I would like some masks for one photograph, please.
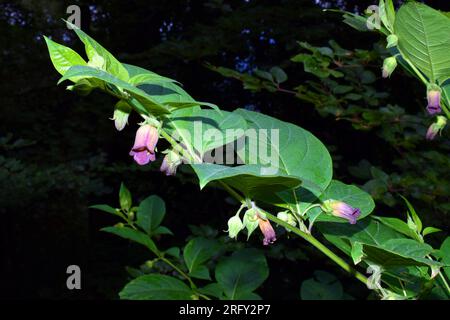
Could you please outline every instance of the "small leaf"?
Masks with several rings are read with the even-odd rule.
[[[145,246],[151,251],[155,253],[156,252],[158,251],[156,246],[154,242],[151,240],[149,236],[137,230],[132,229],[127,227],[106,227],[101,229],[101,232],[102,231],[114,234],[126,239],[136,242]]]
[[[362,259],[364,254],[363,249],[363,245],[359,242],[353,242],[352,245],[351,256],[353,260],[355,265],[361,262]]]
[[[51,60],[56,70],[63,76],[67,70],[71,67],[75,65],[86,65],[86,63],[80,55],[70,48],[59,44],[44,36],[44,39],[47,45],[50,57]],[[75,82],[80,78],[74,77],[69,79],[74,82]]]
[[[126,186],[122,183],[120,187],[119,195],[120,205],[123,210],[128,210],[131,208],[132,204],[132,199],[130,191],[126,188]]]
[[[408,208],[414,222],[417,228],[417,231],[419,234],[422,230],[422,223],[419,217],[414,208],[411,204],[405,197],[401,196],[407,205]]]
[[[277,82],[279,84],[284,82],[287,81],[288,77],[286,73],[279,67],[275,66],[270,69],[270,73],[271,73],[276,83]]]
[[[176,258],[179,258],[180,256],[180,249],[177,247],[172,247],[168,249],[165,252],[166,254]]]
[[[183,253],[185,262],[189,272],[193,272],[201,265],[210,259],[216,254],[218,249],[219,249],[219,245],[216,240],[207,239],[205,238],[199,237],[191,240],[187,243],[184,249]]]
[[[165,215],[165,204],[163,200],[159,197],[155,195],[152,195],[143,200],[140,204],[137,213],[137,218],[136,222],[138,226],[142,228],[147,234],[152,235],[158,227],[162,221]]]
[[[118,216],[122,218],[124,218],[124,217],[119,210],[112,207],[108,205],[104,204],[99,204],[101,205],[93,205],[88,208],[90,208],[100,210],[104,212],[105,212]]]
[[[432,227],[426,227],[423,231],[422,235],[425,236],[429,234],[440,232],[444,231],[438,228]]]

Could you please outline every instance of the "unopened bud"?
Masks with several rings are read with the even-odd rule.
[[[397,66],[397,62],[395,57],[389,57],[385,59],[383,63],[382,74],[383,78],[385,78],[390,77],[393,72]]]
[[[235,215],[228,220],[228,229],[229,237],[232,238],[236,238],[238,234],[244,227],[244,226],[239,216],[240,215]]]
[[[389,48],[397,46],[398,42],[398,37],[396,35],[392,34],[387,37],[387,44],[386,48]]]

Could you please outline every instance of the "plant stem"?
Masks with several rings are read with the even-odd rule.
[[[366,284],[368,280],[366,276],[357,271],[349,264],[329,249],[323,244],[318,240],[310,234],[303,232],[299,229],[281,220],[267,212],[264,211],[267,217],[274,222],[288,229],[301,237],[307,241],[318,249],[346,271],[354,276],[363,283]]]
[[[159,253],[158,256],[159,259],[163,261],[170,266],[188,281],[192,289],[196,289],[197,288],[195,284],[194,284],[192,280],[188,275],[175,265],[169,260],[163,256]]]

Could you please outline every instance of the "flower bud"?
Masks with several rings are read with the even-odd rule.
[[[343,218],[348,220],[350,224],[356,224],[357,220],[361,213],[360,208],[355,208],[341,201],[331,199],[323,202],[322,206],[321,206],[323,211],[337,217]]]
[[[432,115],[439,113],[442,111],[440,103],[441,97],[441,90],[439,86],[432,84],[434,85],[429,85],[427,89],[427,99],[428,103],[427,108],[428,113]]]
[[[390,77],[393,72],[397,66],[397,62],[395,57],[393,56],[385,59],[383,63],[382,73],[382,77],[385,78]]]
[[[251,208],[246,211],[243,218],[243,222],[244,226],[247,230],[247,240],[250,236],[258,226],[259,225],[258,220],[257,214],[255,209]]]
[[[398,42],[398,37],[396,35],[392,34],[387,37],[387,44],[386,48],[389,48],[397,46]]]
[[[238,214],[229,219],[228,222],[228,229],[229,237],[232,238],[236,238],[238,234],[244,227],[244,226]]]
[[[130,154],[139,165],[143,165],[147,164],[151,161],[155,161],[155,148],[158,141],[159,135],[158,130],[153,126],[148,124],[144,124],[137,130],[134,144],[129,154]]]
[[[426,139],[429,140],[433,140],[436,136],[436,135],[441,133],[441,132],[445,127],[447,123],[447,121],[446,117],[442,116],[437,116],[436,120],[437,121],[430,125],[430,126],[427,131],[426,135]]]
[[[277,214],[277,218],[285,222],[288,222],[288,213],[286,212],[280,212]]]
[[[165,173],[167,177],[168,176],[174,176],[176,173],[177,168],[182,162],[182,157],[176,152],[172,150],[169,150],[165,152],[166,154],[162,162],[160,169],[160,171]]]
[[[119,131],[123,130],[126,125],[128,122],[128,118],[131,111],[132,110],[130,106],[125,101],[121,100],[115,106],[115,108],[112,120],[114,120],[115,128]]]

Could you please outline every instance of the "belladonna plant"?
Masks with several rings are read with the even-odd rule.
[[[59,82],[68,80],[76,83],[88,79],[87,86],[105,91],[128,105],[144,119],[137,131],[132,149],[129,153],[140,166],[156,160],[156,148],[159,138],[166,140],[170,147],[159,170],[168,175],[173,175],[182,161],[191,166],[201,188],[212,184],[229,193],[240,205],[238,212],[228,221],[229,235],[234,238],[244,229],[250,234],[259,226],[263,236],[263,245],[270,245],[276,240],[275,227],[282,227],[308,242],[346,271],[364,284],[369,284],[368,278],[315,237],[312,232],[322,233],[329,242],[340,249],[342,243],[336,244],[333,239],[326,236],[326,228],[316,223],[312,229],[313,221],[326,221],[334,223],[335,228],[352,227],[340,221],[344,220],[353,225],[362,217],[366,220],[357,228],[376,223],[374,218],[366,217],[373,211],[374,203],[370,195],[353,185],[348,185],[333,179],[333,163],[328,150],[313,134],[298,126],[263,114],[242,109],[231,112],[221,110],[215,105],[197,101],[187,93],[173,80],[138,67],[121,63],[111,54],[79,29],[72,25],[76,33],[84,43],[89,57],[94,61],[90,64],[69,48],[60,45],[45,37],[55,69],[63,75]],[[228,165],[203,162],[203,156],[212,149],[220,148],[239,139],[247,141],[245,128],[265,131],[276,129],[284,147],[273,151],[279,160],[275,172],[267,169],[267,164],[261,158],[257,164],[248,161],[237,165]],[[370,237],[354,240],[352,235],[340,229],[345,240],[357,246],[349,255],[355,262],[355,250],[358,263],[369,254],[368,262],[372,263],[371,254],[379,252],[374,250],[363,252],[363,245],[376,246],[384,254],[404,258],[405,252],[395,252],[400,247],[392,245],[387,249],[376,243],[372,243]],[[194,141],[188,137],[195,135],[196,123],[200,118],[202,127],[209,127],[221,133],[219,140]],[[426,256],[410,257],[410,261],[417,261],[420,266],[436,266],[440,263]],[[117,129],[123,129],[128,119],[128,113],[126,109],[123,118],[114,118]],[[437,94],[433,92],[429,97],[429,105],[436,110],[439,102]],[[145,91],[142,84],[160,88],[159,93],[170,92],[166,94],[155,94],[154,90]],[[229,129],[239,130],[243,135],[231,138],[227,133]],[[273,216],[269,210],[287,210],[288,215]],[[70,59],[61,64],[61,53],[71,52]],[[242,222],[239,215],[242,209],[247,209]],[[424,243],[411,239],[406,239],[414,242],[415,247]],[[388,60],[390,70],[396,62]],[[104,59],[92,59],[100,54]],[[380,293],[385,297],[389,290]],[[93,63],[97,61],[106,61],[109,63]],[[209,111],[205,106],[215,108]]]

